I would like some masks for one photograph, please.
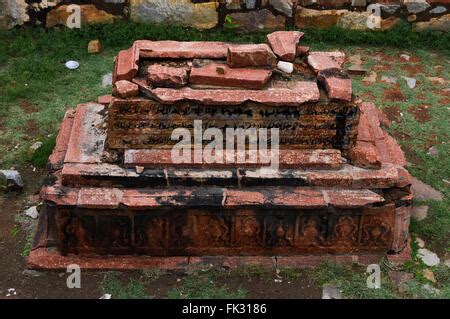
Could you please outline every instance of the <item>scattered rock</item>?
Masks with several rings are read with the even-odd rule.
[[[411,88],[411,89],[415,88],[417,82],[416,79],[408,77],[402,76],[402,77],[406,82],[409,88]]]
[[[388,272],[388,275],[391,281],[395,286],[400,293],[401,293],[405,292],[406,288],[406,282],[413,279],[414,278],[413,274],[407,272],[401,271],[392,271],[392,270]]]
[[[130,0],[130,19],[136,22],[156,24],[181,24],[184,26],[193,27],[200,30],[213,28],[218,24],[218,14],[217,10],[218,6],[218,2],[194,2],[190,0]]]
[[[438,154],[438,150],[436,146],[433,146],[429,148],[427,154],[433,156],[437,156]]]
[[[429,284],[424,284],[423,286],[422,284],[422,289],[426,290],[428,292],[436,295],[440,293],[440,290],[433,287]]]
[[[427,79],[435,85],[447,85],[448,81],[441,77],[427,77]]]
[[[106,294],[102,295],[99,299],[111,299],[112,295],[110,294]]]
[[[327,284],[323,286],[322,299],[342,299],[342,297],[341,292],[337,286],[329,284]]]
[[[355,64],[353,65],[352,65],[347,68],[347,72],[352,75],[363,75],[367,73],[367,70],[364,68],[363,68],[361,64]]]
[[[365,7],[367,3],[367,1],[365,0],[352,0],[352,1],[351,5],[357,7]]]
[[[29,208],[25,211],[25,215],[33,219],[37,219],[39,215],[39,213],[37,209],[37,206],[33,206]]]
[[[444,263],[446,266],[450,268],[450,259],[446,259]]]
[[[30,269],[25,269],[22,273],[23,275],[31,277],[38,277],[42,275],[43,274],[42,272]]]
[[[441,14],[446,12],[447,10],[447,8],[443,6],[438,6],[429,11],[430,14]]]
[[[359,54],[354,54],[356,55],[352,55],[347,58],[347,62],[351,64],[362,65],[363,61],[362,62],[361,55]]]
[[[105,88],[112,85],[112,73],[108,73],[104,75],[103,75],[102,79],[102,83],[101,86]]]
[[[377,73],[373,71],[371,71],[367,76],[362,79],[363,82],[367,84],[372,84],[376,82],[377,80]]]
[[[279,15],[275,16],[270,10],[266,9],[262,9],[262,10],[243,12],[232,13],[226,16],[233,22],[233,27],[242,32],[248,33],[260,31],[270,31],[283,30],[285,29],[286,19],[283,15]]]
[[[147,78],[149,83],[156,87],[167,87],[178,88],[182,87],[186,85],[188,80],[188,69],[184,67],[171,67],[158,64],[153,64],[148,67],[148,76]]]
[[[406,54],[402,54],[401,53],[400,58],[405,61],[409,61],[410,60],[410,56]]]
[[[126,80],[122,80],[115,82],[115,83],[113,91],[113,95],[118,96],[122,98],[128,98],[136,96],[139,94],[139,89],[138,85]]]
[[[294,68],[294,67],[293,63],[283,61],[279,61],[277,65],[277,68],[282,71],[289,74],[293,72]]]
[[[428,211],[429,207],[425,205],[422,205],[418,206],[413,206],[411,213],[411,217],[418,221],[424,220],[428,215]]]
[[[433,252],[432,252],[425,248],[420,248],[417,255],[425,264],[426,265],[430,267],[438,265],[440,262],[440,260],[438,256]]]
[[[1,190],[6,192],[10,191],[15,190],[19,191],[23,189],[24,185],[22,178],[19,172],[15,170],[0,170],[0,188]]]
[[[420,239],[422,238],[416,237],[415,241],[417,244],[419,248],[423,248],[425,247],[425,243],[424,240]]]
[[[400,22],[401,24],[402,19],[394,16],[392,16],[386,19],[381,19],[380,24],[380,30],[383,31],[389,30],[393,28],[399,24]]]
[[[395,84],[397,83],[397,79],[396,77],[386,76],[383,75],[381,78],[381,82],[383,82],[391,84]]]
[[[97,54],[101,52],[102,51],[102,47],[101,43],[97,38],[96,40],[92,40],[88,43],[88,47],[87,49],[89,54]]]
[[[433,200],[442,201],[444,197],[442,193],[439,191],[424,183],[418,179],[414,177],[411,178],[412,184],[411,188],[415,199],[420,200]]]
[[[247,9],[254,9],[256,5],[256,0],[244,0],[246,8]]]
[[[424,277],[425,278],[430,281],[434,283],[436,283],[436,280],[434,274],[429,268],[423,270],[422,274]]]
[[[30,155],[34,154],[43,144],[41,141],[38,141],[36,142],[30,146],[28,153]]]

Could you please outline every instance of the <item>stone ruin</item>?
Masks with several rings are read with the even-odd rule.
[[[44,203],[28,264],[30,268],[58,269],[74,263],[85,269],[127,269],[150,268],[181,269],[203,265],[233,266],[253,264],[282,267],[313,266],[327,259],[342,262],[376,263],[386,255],[393,261],[405,260],[409,256],[408,233],[412,196],[403,153],[393,138],[382,129],[383,118],[374,104],[361,101],[353,95],[351,80],[344,70],[345,54],[341,52],[313,52],[299,43],[304,34],[297,31],[279,31],[267,35],[267,44],[241,44],[217,42],[136,41],[131,48],[119,52],[115,60],[112,95],[100,96],[97,103],[85,103],[67,111],[61,126],[56,146],[49,160],[49,175],[40,193]],[[171,134],[176,127],[192,130],[194,120],[202,120],[203,128],[279,128],[279,170],[271,170],[261,163],[240,163],[234,160],[228,163],[178,163],[171,158],[171,150],[174,144]]]

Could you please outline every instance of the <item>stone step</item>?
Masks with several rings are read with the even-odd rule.
[[[177,163],[172,160],[172,149],[127,149],[124,154],[124,165],[127,167],[141,166],[147,168],[202,168],[206,169],[217,168],[229,168],[262,167],[271,165],[267,162],[262,162],[260,156],[248,150],[239,155],[235,152],[233,156],[234,160],[229,162],[226,161],[226,150],[224,150],[221,157],[224,160],[220,163],[204,163],[203,158],[201,163],[194,163],[195,154],[192,151],[191,155],[192,163]],[[296,169],[300,168],[333,169],[337,169],[341,167],[342,163],[340,150],[329,149],[319,150],[290,150],[280,149],[277,156],[278,166],[281,168],[289,168]],[[251,162],[249,161],[251,153],[255,154],[255,161]],[[241,157],[248,160],[245,162],[239,162],[238,156],[243,156]]]
[[[140,188],[126,189],[107,187],[91,187],[71,188],[56,184],[51,186],[44,186],[41,192],[42,199],[53,202],[58,205],[73,206],[79,208],[102,209],[121,209],[124,205],[129,209],[155,209],[163,207],[208,207],[239,208],[252,207],[273,208],[318,209],[330,207],[341,208],[360,208],[370,205],[384,202],[384,197],[367,189],[345,189],[298,187],[255,187],[251,189],[241,189],[210,187],[177,187],[167,189],[153,188]]]
[[[249,101],[274,106],[297,106],[309,102],[317,102],[320,98],[320,93],[316,82],[308,81],[298,81],[290,88],[282,88],[270,87],[264,90],[249,90],[205,89],[194,89],[187,87],[178,89],[162,88],[150,89],[150,93],[162,104],[171,104],[182,101],[188,101],[200,103],[206,105],[239,105]]]
[[[124,168],[117,165],[107,164],[74,164],[66,163],[62,171],[62,184],[68,186],[103,186],[126,187],[141,187],[145,185],[162,188],[181,185],[190,186],[200,186],[204,185],[230,187],[276,186],[288,185],[293,186],[336,187],[356,189],[366,188],[373,189],[394,187],[399,181],[399,172],[395,165],[387,164],[377,170],[359,168],[349,165],[344,165],[342,169],[334,170],[286,169],[272,170],[268,168],[250,169],[240,168],[218,169],[204,169],[198,168],[192,169],[162,168],[144,169],[138,173],[136,168]]]

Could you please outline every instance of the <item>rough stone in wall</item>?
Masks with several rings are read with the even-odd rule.
[[[286,19],[283,15],[279,15],[275,16],[272,12],[267,9],[261,9],[263,10],[253,11],[232,13],[228,15],[231,27],[236,28],[240,31],[245,32],[267,31],[284,30],[286,26]]]
[[[362,30],[388,30],[396,26],[402,21],[408,22],[417,30],[431,29],[446,32],[450,29],[449,14],[450,4],[449,0],[282,0],[120,0],[87,0],[79,2],[82,13],[82,23],[103,23],[125,18],[134,21],[152,24],[180,25],[201,30],[217,27],[230,28],[240,32],[274,31],[294,27],[300,28],[311,27],[324,28],[337,25],[345,29]],[[52,1],[38,0],[0,0],[0,28],[8,29],[25,24],[41,25],[45,23],[48,28],[57,25],[64,25],[69,14],[65,10],[72,1],[56,0]],[[370,8],[378,12],[371,16]]]
[[[89,4],[91,5],[80,5],[81,19],[81,27],[83,24],[106,23],[111,23],[115,21],[118,17],[111,14],[103,10],[98,9],[96,6]],[[47,14],[46,23],[46,27],[52,27],[58,25],[66,25],[68,17],[72,14],[70,10],[68,12],[68,5],[63,5],[53,9]]]
[[[218,22],[218,2],[215,1],[209,2],[194,3],[189,0],[130,0],[130,15],[132,20],[137,22],[150,23],[172,24],[193,27],[201,30],[215,27]]]
[[[27,8],[28,4],[23,0],[0,0],[0,29],[10,29],[18,25],[22,25],[26,22],[29,21],[29,17],[27,13]]]

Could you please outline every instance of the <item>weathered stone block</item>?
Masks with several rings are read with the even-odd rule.
[[[130,16],[133,21],[147,23],[157,23],[181,25],[193,27],[201,30],[215,27],[218,22],[218,11],[217,13],[218,1],[194,3],[189,0],[130,0]]]

